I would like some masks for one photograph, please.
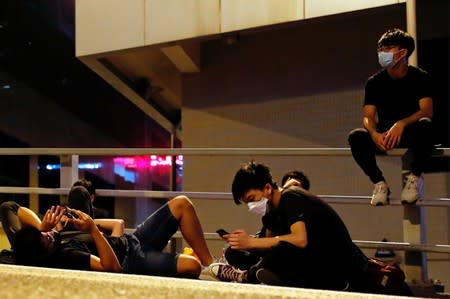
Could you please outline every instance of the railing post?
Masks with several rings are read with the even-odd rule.
[[[79,155],[60,155],[60,162],[61,166],[60,171],[60,188],[70,188],[75,181],[79,179],[78,173]],[[60,200],[61,204],[67,204],[67,195],[61,195]]]
[[[413,205],[404,205],[403,220],[403,241],[407,243],[420,244],[426,244],[425,214],[424,207]],[[428,280],[428,276],[427,257],[425,252],[413,251],[405,250],[405,270],[407,278],[410,281],[415,280],[424,282]],[[406,177],[409,173],[411,168],[412,152],[408,149],[402,158],[402,181],[404,186],[406,181]]]
[[[39,183],[38,162],[38,156],[32,154],[29,158],[29,186],[32,187],[39,187]],[[29,208],[35,211],[39,211],[39,195],[37,194],[29,194]]]

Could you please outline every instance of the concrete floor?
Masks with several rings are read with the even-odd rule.
[[[385,298],[406,298],[404,297],[340,292],[256,285],[200,280],[195,280],[124,274],[107,273],[84,271],[78,271],[5,265],[0,265],[0,299],[14,299],[18,298],[25,299],[59,299],[68,298],[72,299],[85,298],[93,299],[100,298],[146,299],[150,298],[161,299],[191,299],[200,298],[229,299],[256,299],[275,298],[279,299],[320,298],[356,298],[360,299]]]

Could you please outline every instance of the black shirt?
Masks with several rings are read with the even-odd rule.
[[[298,251],[298,256],[292,259],[293,263],[305,266],[322,264],[328,266],[332,265],[348,267],[362,262],[363,256],[355,256],[355,246],[353,243],[346,227],[342,220],[332,207],[322,200],[303,189],[296,187],[291,187],[282,191],[279,206],[271,209],[263,218],[263,224],[276,236],[283,235],[291,233],[290,229],[291,225],[299,221],[304,222],[307,233],[307,247]]]
[[[65,232],[56,238],[61,240],[55,244],[55,250],[51,256],[51,267],[66,269],[83,270],[91,270],[90,263],[90,256],[93,255],[99,256],[95,243],[90,234],[76,231]],[[106,239],[111,246],[118,259],[119,263],[122,263],[128,248],[128,240],[126,235],[122,235],[121,237],[114,237],[105,235]]]
[[[378,119],[377,130],[380,132],[384,132],[391,128],[394,123],[413,114],[419,110],[419,100],[425,97],[432,97],[432,89],[430,77],[427,72],[419,68],[409,65],[407,74],[402,78],[398,79],[394,79],[389,76],[386,70],[381,70],[369,78],[366,84],[365,91],[364,105],[372,105],[376,106]]]

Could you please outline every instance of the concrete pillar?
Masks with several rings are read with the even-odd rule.
[[[79,179],[78,173],[79,155],[60,155],[60,162],[61,166],[60,171],[60,188],[70,188],[75,181]],[[60,198],[60,204],[67,204],[67,196],[63,194]]]
[[[39,187],[39,183],[38,164],[38,156],[32,155],[29,158],[29,187]],[[39,211],[39,195],[37,194],[30,194],[29,197],[29,206],[31,210],[35,211]]]

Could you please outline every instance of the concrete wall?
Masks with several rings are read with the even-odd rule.
[[[98,0],[94,1],[76,0],[76,50],[77,56],[81,56],[184,39],[205,36],[256,27],[318,17],[374,7],[404,3],[406,0],[341,0],[331,3],[326,0],[256,0],[252,1],[242,0],[186,0],[182,1],[174,0],[131,0],[127,1],[113,0]]]

